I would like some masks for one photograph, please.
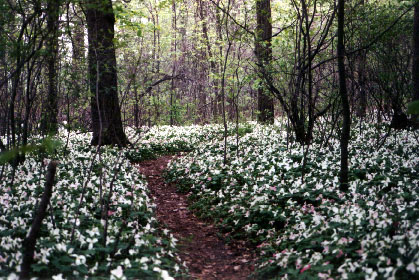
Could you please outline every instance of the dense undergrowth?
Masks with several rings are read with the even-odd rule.
[[[91,137],[88,133],[80,133],[60,131],[60,138],[63,143],[55,155],[43,159],[36,153],[27,155],[26,161],[17,168],[13,184],[11,184],[12,173],[10,165],[4,165],[3,176],[0,185],[0,278],[15,279],[19,273],[22,260],[22,243],[30,227],[44,189],[46,166],[51,158],[58,160],[56,179],[48,213],[42,225],[35,253],[35,264],[32,265],[33,277],[60,279],[64,278],[79,279],[83,278],[96,279],[159,279],[174,279],[169,276],[181,275],[182,271],[175,247],[176,241],[172,235],[158,225],[153,212],[155,206],[149,197],[146,183],[135,167],[117,149],[103,148],[99,156],[96,152],[96,148],[89,145]],[[103,213],[111,189],[110,205],[107,213]],[[106,243],[104,236],[106,215],[109,222],[107,230]],[[80,201],[83,192],[85,198]]]
[[[6,164],[0,190],[0,277],[17,278],[22,256],[22,243],[28,231],[43,191],[46,165],[51,158],[60,160],[49,212],[44,222],[36,249],[34,270],[37,277],[106,279],[133,278],[145,279],[167,278],[183,275],[184,271],[176,254],[176,240],[156,222],[153,212],[154,206],[148,195],[146,183],[130,161],[135,162],[155,158],[164,154],[187,152],[169,164],[166,176],[168,181],[177,183],[179,190],[190,194],[192,208],[200,217],[214,221],[227,239],[244,239],[258,248],[260,256],[254,278],[269,279],[419,279],[419,213],[418,198],[419,172],[418,135],[408,131],[391,132],[389,136],[375,124],[354,128],[350,148],[350,185],[348,193],[340,192],[338,184],[339,158],[339,142],[332,136],[327,144],[314,143],[307,147],[291,142],[280,125],[266,126],[249,123],[238,127],[239,143],[237,147],[236,129],[231,124],[228,134],[226,164],[223,157],[224,146],[222,125],[178,127],[163,126],[126,131],[134,146],[121,151],[111,148],[104,148],[99,156],[89,144],[90,134],[60,131],[62,144],[55,155],[43,160],[37,153],[27,155],[25,163],[18,168],[11,186],[11,167]],[[104,222],[101,206],[112,185],[113,189],[110,206],[108,236],[104,245]],[[322,132],[314,139],[325,139],[326,133]],[[80,205],[80,196],[85,188],[85,198]]]
[[[413,132],[397,131],[386,137],[384,131],[371,124],[354,130],[350,147],[350,188],[346,193],[339,190],[338,178],[340,149],[338,139],[331,138],[327,146],[313,143],[310,147],[287,143],[286,133],[274,126],[253,125],[241,139],[237,148],[234,136],[228,138],[226,165],[223,161],[224,143],[214,136],[212,141],[202,142],[192,152],[170,163],[167,175],[168,180],[177,183],[181,191],[189,192],[192,200],[192,207],[201,217],[214,220],[229,237],[245,239],[259,247],[261,257],[254,276],[258,278],[287,279],[419,279],[419,207],[418,203],[419,173],[418,135]],[[314,139],[322,139],[319,134]]]

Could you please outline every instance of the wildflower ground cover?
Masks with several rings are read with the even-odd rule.
[[[222,129],[221,125],[206,125],[202,126],[196,125],[180,127],[173,127],[165,125],[167,126],[155,126],[150,128],[146,127],[135,129],[131,128],[127,130],[130,139],[132,139],[136,144],[134,148],[127,150],[126,154],[127,158],[134,162],[139,162],[145,160],[154,159],[161,155],[171,154],[181,152],[187,152],[191,151],[200,143],[209,141],[212,139],[222,137]]]
[[[0,183],[0,278],[15,279],[19,273],[22,260],[22,243],[30,228],[32,220],[42,195],[45,181],[46,166],[51,158],[57,159],[59,163],[48,213],[43,223],[35,252],[35,263],[32,267],[36,277],[59,279],[65,278],[114,279],[136,278],[141,279],[169,279],[182,273],[180,262],[175,249],[176,240],[170,233],[160,228],[154,217],[154,205],[149,196],[145,181],[133,165],[117,149],[103,148],[99,156],[96,152],[96,148],[89,145],[91,137],[90,133],[81,133],[60,131],[60,137],[64,142],[55,155],[41,160],[37,154],[28,154],[25,163],[19,166],[12,182],[12,174],[10,165],[3,165],[3,177]],[[103,209],[112,188],[109,210],[104,214]],[[105,216],[108,220],[107,235],[105,240]],[[68,138],[68,145],[64,144]]]
[[[223,127],[219,125],[180,127],[162,126],[137,130],[128,129],[127,133],[135,146],[122,150],[103,148],[99,156],[89,144],[91,136],[87,133],[61,131],[59,136],[63,143],[55,155],[42,159],[36,154],[28,155],[24,164],[19,166],[13,180],[10,166],[4,164],[0,192],[0,278],[16,278],[19,272],[22,255],[22,243],[28,231],[43,191],[46,166],[50,158],[60,160],[49,212],[44,221],[36,249],[34,270],[37,277],[58,279],[65,278],[119,279],[130,278],[170,279],[183,274],[184,270],[176,253],[176,241],[170,233],[159,226],[154,217],[154,205],[149,196],[144,179],[129,161],[140,161],[168,153],[187,152],[170,163],[166,175],[168,181],[176,183],[180,191],[189,193],[192,208],[199,216],[215,221],[226,238],[244,239],[258,248],[260,257],[254,277],[262,279],[419,279],[419,221],[418,196],[419,174],[418,137],[414,132],[400,131],[383,138],[383,132],[374,125],[354,128],[350,148],[350,186],[347,192],[340,192],[338,182],[339,160],[339,142],[332,137],[327,144],[316,142],[307,147],[290,142],[280,123],[274,126],[265,126],[249,123],[240,126],[238,130],[229,124],[225,164],[223,156],[224,148]],[[110,207],[105,216],[109,218],[106,242],[104,236],[105,227],[103,206],[112,187]],[[325,139],[322,134],[313,139]]]
[[[224,142],[214,136],[211,141],[201,142],[192,152],[171,162],[167,174],[168,181],[177,183],[181,191],[189,192],[193,208],[201,217],[214,220],[228,237],[245,239],[258,246],[261,256],[255,277],[278,279],[419,279],[419,207],[418,203],[419,173],[418,136],[414,132],[400,131],[389,137],[382,137],[382,132],[373,125],[354,130],[350,146],[350,186],[347,192],[340,191],[338,181],[340,148],[338,140],[331,138],[327,146],[314,142],[310,147],[287,143],[286,133],[277,126],[263,126],[252,124],[247,134],[243,134],[237,147],[234,136],[228,137],[227,162],[223,160]]]

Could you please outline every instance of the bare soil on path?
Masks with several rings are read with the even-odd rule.
[[[162,174],[173,156],[164,156],[154,160],[150,160],[142,162],[138,165],[141,173],[145,175],[152,195],[157,206],[156,211],[157,218],[164,227],[170,230],[179,241],[179,254],[181,258],[186,264],[189,270],[190,275],[195,279],[248,279],[249,275],[253,272],[255,255],[253,250],[238,244],[227,244],[218,237],[216,228],[212,225],[204,222],[196,217],[188,208],[187,199],[187,195],[176,192],[176,186],[165,183]]]

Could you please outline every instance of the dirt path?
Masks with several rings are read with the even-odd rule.
[[[146,176],[150,190],[157,206],[156,212],[157,218],[165,227],[169,229],[179,241],[180,257],[186,264],[192,277],[196,279],[246,279],[253,271],[253,252],[245,248],[240,248],[227,245],[217,237],[217,232],[214,226],[205,223],[201,221],[192,213],[187,208],[187,196],[176,192],[175,186],[167,185],[161,175],[170,160],[173,156],[164,156],[155,160],[145,161],[139,164],[140,172]]]

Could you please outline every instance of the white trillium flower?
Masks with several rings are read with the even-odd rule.
[[[111,279],[119,280],[120,279],[125,279],[125,277],[123,277],[123,270],[121,266],[118,266],[116,269],[112,270],[111,271]]]
[[[64,276],[60,273],[60,274],[52,276],[52,279],[55,280],[62,280],[66,279],[62,277]]]

